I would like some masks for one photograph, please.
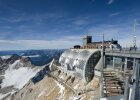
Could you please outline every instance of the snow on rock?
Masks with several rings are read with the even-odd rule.
[[[77,89],[79,86],[79,84],[76,84],[74,87],[74,89]]]
[[[2,59],[7,59],[11,57],[11,55],[7,55],[5,56],[1,56]]]
[[[99,100],[107,100],[107,98],[102,98]]]
[[[45,89],[37,96],[39,97],[45,94],[47,90]]]
[[[54,66],[53,68],[54,58],[50,63],[49,67],[51,71],[55,70]]]
[[[71,100],[82,100],[85,99],[80,96],[72,96],[68,99]]]
[[[64,78],[63,74],[62,76],[60,76],[61,79],[65,79]]]
[[[10,100],[12,100],[7,98],[7,97],[14,94],[14,93],[17,91],[13,90],[12,91],[5,94],[0,93],[0,100]],[[6,98],[7,99],[5,99],[5,98]]]
[[[59,98],[61,99],[64,95],[64,93],[65,87],[56,81],[55,81],[58,86],[59,86],[60,90],[60,94],[61,94]]]
[[[0,85],[3,87],[9,86],[13,85],[15,87],[13,88],[21,89],[29,80],[31,78],[38,72],[34,70],[29,67],[21,67],[24,65],[19,61],[21,60],[16,60],[13,64],[9,65],[9,67],[5,72],[5,76],[4,74],[5,79],[3,79],[3,83]],[[18,69],[16,67],[17,65]]]
[[[30,55],[28,56],[21,56],[24,57],[30,57],[31,58],[40,57],[40,55]]]
[[[20,63],[20,60],[16,60],[14,63],[9,65],[9,70],[14,69],[17,67],[22,67],[23,65],[24,64]]]
[[[5,93],[7,94],[0,94],[0,100],[5,100],[3,99],[10,95],[10,93],[9,93]]]

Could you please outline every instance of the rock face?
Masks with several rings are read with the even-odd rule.
[[[13,91],[17,91],[17,89],[19,89],[28,82],[31,77],[35,75],[37,70],[36,69],[31,63],[30,59],[25,57],[23,57],[19,56],[15,54],[13,55],[9,58],[8,59],[4,59],[0,58],[0,95],[5,95],[12,92]]]
[[[3,66],[3,61],[1,57],[0,58],[0,73],[1,75],[3,71],[2,64]]]
[[[0,58],[0,67],[3,63],[3,61],[1,57]]]
[[[72,75],[62,70],[60,66],[55,64],[58,62],[53,61],[55,62],[50,64],[52,66],[58,67],[54,70],[50,70],[50,66],[48,65],[43,67],[40,71],[35,74],[33,78],[32,78],[21,88],[14,93],[12,91],[4,97],[5,99],[3,100],[99,100],[99,80],[98,78],[94,78],[91,82],[87,83],[84,82],[84,81],[77,77],[71,76]],[[29,59],[27,58],[20,58],[13,62],[12,65],[8,68],[14,68],[14,70],[17,70],[21,68],[21,65],[23,69],[24,68],[28,65],[30,65]],[[13,86],[9,86],[2,89],[0,91],[2,90],[5,93],[7,93],[7,90],[13,90],[13,87],[18,84],[14,84]],[[25,80],[24,77],[23,80]],[[25,76],[24,74],[23,76]],[[11,76],[10,78],[12,78]],[[0,94],[1,96],[1,92]]]
[[[17,60],[21,59],[22,57],[16,54],[13,54],[10,58],[6,59],[5,63],[7,64],[11,64],[15,62]]]
[[[2,80],[4,79],[5,70],[6,71],[9,67],[10,62],[12,65],[12,62],[16,61],[18,59],[17,55],[14,55],[12,56],[8,59],[2,59],[0,56],[0,89],[1,87]]]
[[[0,56],[0,74],[1,76],[4,72],[9,66],[10,65],[14,63],[15,61],[20,60],[20,61],[22,64],[22,66],[16,65],[15,64],[15,68],[22,67],[32,67],[33,65],[31,63],[30,58],[27,57],[27,58],[19,56],[20,55],[13,54],[10,58],[6,59],[2,59]]]
[[[0,75],[3,75],[5,71],[5,69],[6,71],[10,64],[13,64],[16,60],[21,59],[21,57],[15,54],[13,55],[9,58],[8,59],[4,59],[0,58]]]
[[[24,58],[26,57],[22,58],[21,59],[21,63],[25,64],[22,66],[24,67],[34,67],[31,62],[30,58],[28,57]]]
[[[14,94],[12,99],[15,100],[99,100],[99,80],[98,78],[94,78],[90,83],[84,83],[84,81],[76,77],[71,76],[65,72],[64,72],[60,69],[58,69],[54,71],[48,71],[46,67],[41,71],[44,71],[45,68],[48,73],[43,77],[45,78],[41,78],[43,79],[39,81],[34,83],[31,79],[20,91],[19,91],[15,94]],[[38,75],[40,76],[36,76],[32,79],[37,79],[40,77],[42,77],[42,75]],[[43,74],[45,73],[41,73]]]

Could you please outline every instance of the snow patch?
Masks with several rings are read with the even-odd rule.
[[[14,69],[16,67],[22,67],[23,65],[24,64],[20,63],[20,60],[16,60],[14,63],[9,65],[9,70]]]
[[[64,95],[64,93],[65,87],[56,81],[55,81],[58,86],[59,86],[60,90],[60,94],[61,94],[59,98],[61,99]]]
[[[107,100],[107,98],[102,98],[99,100]]]
[[[62,79],[64,79],[64,76],[62,75],[59,77]]]
[[[39,97],[45,94],[47,90],[46,89],[42,91],[38,96]]]
[[[31,58],[40,57],[40,55],[30,55],[28,56],[21,56],[24,57],[30,57]]]
[[[9,93],[5,93],[7,94],[0,94],[0,100],[5,100],[3,99],[10,95],[10,93]]]
[[[7,59],[11,57],[11,55],[4,55],[6,56],[1,56],[2,59]]]
[[[20,60],[16,60],[13,64],[12,63],[6,71],[5,72],[5,76],[4,74],[5,79],[3,79],[3,83],[1,84],[2,88],[4,87],[13,85],[15,87],[13,88],[21,89],[30,79],[31,78],[37,73],[37,69],[36,71],[28,67],[22,67],[23,65],[24,64],[20,63]],[[18,68],[19,69],[15,69],[16,65]]]
[[[49,67],[51,71],[53,70],[52,66],[54,61],[54,58],[50,63]]]
[[[7,98],[7,97],[14,94],[14,93],[17,91],[13,90],[12,91],[5,94],[1,94],[0,92],[0,100],[5,100],[6,97],[6,100],[12,100]]]
[[[72,96],[68,99],[71,100],[82,100],[85,99],[80,96]]]
[[[34,75],[35,77],[36,72],[34,71],[30,68],[27,68],[23,67],[21,68],[20,68],[16,70],[17,69],[7,70],[5,72],[5,76],[4,74],[5,78],[3,81],[2,86],[3,87],[9,86],[13,85],[15,88],[20,89],[29,81],[29,79],[33,77]]]
[[[79,84],[76,84],[74,87],[74,89],[77,89],[79,86]]]

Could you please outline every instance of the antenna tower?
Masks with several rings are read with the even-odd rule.
[[[134,23],[134,27],[133,40],[133,48],[137,48],[136,43],[136,29],[137,23],[135,18]]]

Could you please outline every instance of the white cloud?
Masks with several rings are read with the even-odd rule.
[[[133,38],[132,36],[131,38],[129,38],[119,39],[119,43],[123,46],[125,47],[129,47],[132,46],[133,40],[132,42]],[[137,36],[136,43],[137,46],[140,47],[140,38],[139,40],[140,36]]]
[[[111,40],[112,38],[118,40],[118,42],[122,45],[120,46],[127,47],[125,46],[130,47],[131,44],[132,46],[133,31],[133,26],[129,26],[128,22],[126,25],[126,23],[124,24],[121,23],[120,25],[105,25],[107,24],[103,25],[99,25],[98,27],[92,27],[88,29],[88,32],[91,33],[92,37],[93,35],[93,41],[101,41],[102,39],[102,35],[104,32],[105,36],[105,40]],[[138,27],[136,32],[137,40],[137,46],[140,47],[140,42],[139,37],[140,39],[140,33],[139,35],[140,31]]]
[[[14,24],[15,23],[24,22],[28,22],[29,21],[34,23],[35,24],[40,24],[45,23],[43,21],[47,19],[48,20],[57,20],[65,16],[65,13],[63,13],[63,15],[60,13],[50,13],[46,12],[48,13],[36,14],[28,14],[28,15],[24,12],[19,12],[21,13],[17,13],[13,15],[6,17],[0,17],[0,21],[9,22]]]
[[[114,1],[115,0],[110,0],[106,3],[109,5],[113,3]]]
[[[86,20],[79,20],[72,22],[76,25],[87,25],[85,24],[90,23]]]
[[[20,46],[19,49],[61,49],[70,48],[77,44],[81,44],[82,40],[82,36],[65,36],[67,37],[63,37],[59,39],[53,40],[0,40],[0,45],[4,44],[8,46],[11,45],[12,45],[12,48],[10,49],[15,49],[16,46],[16,49],[19,45]],[[2,49],[2,47],[1,45],[1,50],[3,50],[7,48],[5,48]]]
[[[119,15],[121,13],[113,13],[108,16],[111,17]]]

